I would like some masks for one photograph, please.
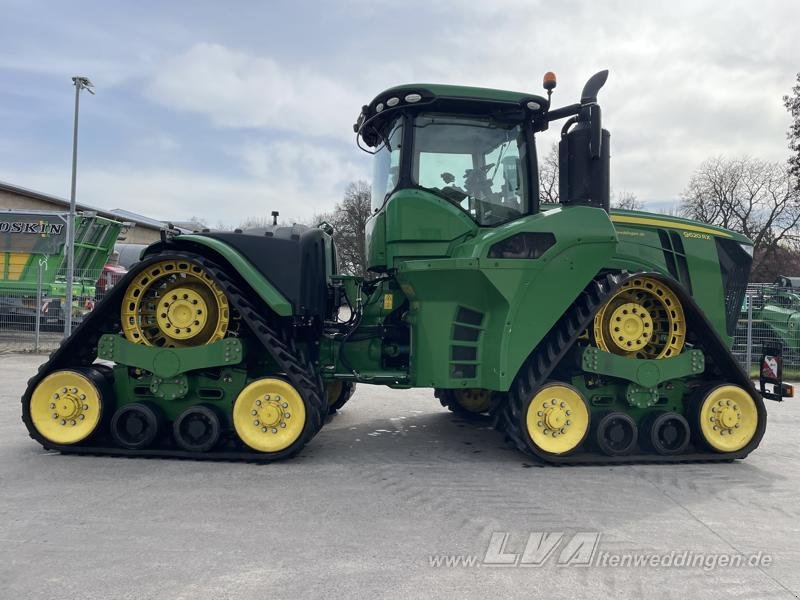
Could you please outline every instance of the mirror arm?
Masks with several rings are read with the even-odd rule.
[[[579,103],[566,106],[557,109],[551,110],[547,113],[546,119],[549,122],[573,115],[577,115],[580,111],[583,105]]]

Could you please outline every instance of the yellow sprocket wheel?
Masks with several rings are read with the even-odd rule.
[[[592,329],[593,340],[598,347],[606,352],[643,359],[660,359],[678,355],[684,346],[686,335],[686,322],[681,302],[668,285],[656,279],[647,277],[634,277],[623,285],[603,306],[594,318]]]
[[[756,405],[753,399],[745,389],[734,385],[720,385],[707,393],[700,403],[698,414],[700,430],[703,438],[710,447],[720,452],[734,452],[742,449],[753,439],[758,427],[758,413]]]
[[[453,395],[456,402],[462,409],[468,412],[477,414],[489,411],[491,407],[491,393],[489,390],[477,388],[462,389],[454,390]]]
[[[228,300],[225,294],[202,267],[189,260],[169,259],[150,264],[137,274],[125,292],[121,308],[121,320],[124,335],[128,341],[148,345],[168,347],[188,347],[209,344],[222,339],[228,330],[230,315]]]
[[[302,433],[306,422],[306,411],[304,402],[298,391],[289,383],[280,379],[267,377],[253,381],[242,390],[235,401],[233,409],[233,424],[238,435],[245,444],[256,451],[268,453],[280,452],[287,449],[298,440]]]
[[[589,429],[589,410],[585,400],[577,389],[565,383],[552,383],[544,386],[538,390],[529,403],[526,414],[527,433],[534,445],[543,452],[555,455],[564,455],[573,451],[584,441]]]
[[[37,386],[32,395],[29,408],[32,422],[37,431],[47,440],[56,444],[69,445],[80,442],[93,433],[101,419],[103,410],[101,394],[94,382],[83,373],[72,370],[60,370],[52,373],[44,378]]]

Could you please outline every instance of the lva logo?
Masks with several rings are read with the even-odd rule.
[[[558,565],[581,566],[589,566],[596,552],[600,538],[600,532],[579,532],[570,536],[560,532],[536,532],[530,533],[523,552],[510,552],[505,548],[509,535],[503,532],[493,532],[483,562],[484,566],[527,566],[538,567],[544,565],[555,553]],[[560,545],[560,552],[555,552]]]

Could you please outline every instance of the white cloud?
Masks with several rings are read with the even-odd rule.
[[[149,96],[157,102],[173,108],[191,111],[206,116],[218,126],[240,128],[265,128],[303,133],[311,136],[330,135],[341,138],[346,136],[360,106],[358,98],[344,85],[310,68],[280,64],[268,56],[257,56],[230,49],[219,44],[199,43],[169,60],[156,72],[148,90]]]
[[[736,0],[724,4],[686,0],[660,4],[625,1],[559,3],[552,11],[523,0],[485,5],[478,14],[470,7],[464,20],[447,22],[417,65],[425,65],[426,77],[454,83],[533,91],[541,90],[541,73],[553,69],[559,76],[559,86],[553,98],[555,106],[575,102],[586,78],[599,69],[610,68],[610,77],[600,96],[606,126],[612,133],[612,180],[614,188],[634,191],[642,200],[678,197],[695,167],[706,158],[721,154],[749,154],[768,160],[783,160],[787,153],[785,133],[789,120],[779,98],[790,89],[797,68],[797,41],[800,37],[800,21],[795,3],[752,3]],[[557,124],[539,140],[543,149],[559,138]]]
[[[365,161],[352,160],[360,157],[353,152],[352,158],[344,158],[340,153],[336,153],[315,144],[286,141],[280,141],[271,143],[252,142],[228,151],[242,161],[249,175],[275,187],[286,193],[303,190],[306,197],[311,190],[322,197],[312,201],[315,210],[330,207],[330,190],[358,178],[365,176],[366,166]]]
[[[634,192],[643,200],[666,201],[679,195],[694,168],[708,156],[745,153],[768,160],[782,160],[787,152],[784,134],[789,120],[779,98],[790,89],[798,68],[796,47],[800,32],[796,2],[678,0],[660,4],[626,0],[545,2],[541,0],[498,0],[494,2],[419,0],[352,0],[334,7],[268,6],[234,14],[222,6],[178,20],[168,11],[155,14],[143,10],[111,27],[99,16],[86,12],[65,23],[63,15],[49,16],[45,47],[23,34],[0,58],[0,69],[11,73],[10,90],[23,90],[32,108],[11,100],[0,109],[0,169],[15,183],[51,191],[68,190],[68,172],[54,182],[49,166],[61,160],[68,168],[68,142],[56,143],[55,126],[69,134],[68,77],[80,66],[98,85],[99,93],[85,107],[104,118],[104,131],[93,132],[107,153],[91,155],[91,146],[82,146],[80,190],[86,200],[108,207],[144,204],[158,216],[177,218],[195,213],[232,222],[259,209],[302,215],[333,206],[345,181],[364,175],[366,159],[354,146],[350,127],[360,106],[386,87],[418,80],[540,92],[542,72],[555,69],[559,76],[555,105],[574,102],[587,76],[604,67],[612,71],[600,97],[606,126],[612,131],[612,188]],[[115,131],[136,129],[134,113],[143,116],[139,141],[129,139],[114,156]],[[29,88],[26,74],[66,76],[55,93],[51,85]],[[285,28],[279,36],[257,33],[261,20]],[[51,123],[36,112],[49,105],[64,108]],[[558,124],[539,141],[543,151],[558,137]],[[16,29],[23,32],[43,20],[36,14]],[[40,147],[51,152],[46,158],[20,148]],[[400,28],[408,14],[415,14],[415,27]],[[140,91],[167,110],[157,110],[140,97]],[[32,124],[22,134],[18,126],[25,113]],[[184,165],[200,162],[218,167],[192,170]],[[150,133],[163,123],[164,136]],[[324,30],[328,18],[338,27]],[[207,147],[195,152],[200,139]]]
[[[213,225],[221,221],[235,226],[248,216],[264,216],[277,209],[286,221],[310,219],[314,214],[328,210],[339,200],[348,182],[364,177],[367,170],[365,163],[336,157],[330,152],[320,152],[317,145],[283,142],[272,144],[252,143],[227,151],[245,164],[246,176],[238,176],[163,167],[131,169],[126,165],[103,167],[92,165],[80,169],[78,180],[78,201],[104,209],[123,208],[161,220],[185,220],[192,216],[204,218]],[[64,165],[57,168],[45,168],[27,171],[0,169],[0,179],[44,192],[63,196],[69,184],[69,175]]]

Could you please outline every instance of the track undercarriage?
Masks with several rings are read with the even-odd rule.
[[[206,258],[177,251],[149,256],[132,271],[58,349],[31,380],[22,401],[24,421],[32,437],[48,449],[76,453],[228,460],[269,461],[294,456],[320,429],[329,414],[340,408],[352,393],[354,383],[335,380],[324,382],[309,343],[297,341],[291,327],[254,300],[251,290]],[[463,413],[491,413],[498,427],[516,448],[545,463],[673,462],[727,460],[745,457],[760,441],[767,421],[763,401],[690,297],[671,290],[661,275],[608,273],[593,280],[527,358],[507,393],[484,390],[436,390],[442,404]],[[661,324],[657,307],[643,300],[638,310],[635,300],[646,284],[682,310]],[[609,323],[621,323],[628,328],[618,341],[629,355],[613,354],[612,340],[601,331]],[[675,327],[679,335],[644,335],[645,328]]]
[[[563,464],[623,462],[662,462],[723,461],[743,458],[758,445],[766,427],[766,411],[762,400],[749,378],[729,353],[726,346],[687,294],[674,295],[674,306],[682,307],[685,329],[679,326],[675,331],[690,332],[683,352],[668,348],[677,336],[667,336],[657,360],[639,360],[604,352],[595,346],[597,338],[584,332],[599,324],[605,308],[630,287],[642,282],[656,290],[668,288],[665,279],[654,274],[608,274],[589,285],[523,365],[505,399],[492,408],[500,428],[514,446],[544,462]],[[583,422],[576,433],[569,426]],[[625,345],[636,336],[625,336]],[[617,307],[621,314],[629,305]]]

